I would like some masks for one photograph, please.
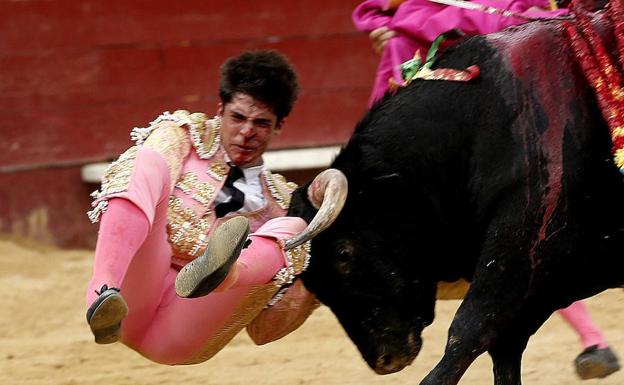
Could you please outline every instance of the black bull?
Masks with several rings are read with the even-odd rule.
[[[520,359],[530,337],[554,311],[577,300],[624,283],[624,182],[612,159],[609,131],[565,39],[560,20],[526,24],[497,34],[469,39],[446,52],[436,66],[443,68],[464,68],[477,63],[482,75],[470,83],[419,81],[378,104],[363,118],[331,167],[344,172],[348,181],[347,201],[334,223],[313,239],[311,265],[303,277],[306,287],[331,308],[369,365],[380,374],[401,370],[417,356],[421,347],[421,330],[433,321],[437,282],[466,278],[472,283],[451,324],[444,356],[421,384],[456,384],[473,360],[486,351],[492,356],[496,384],[520,384]],[[289,213],[310,220],[316,213],[303,186],[294,193]],[[596,16],[602,38],[611,52],[616,52],[612,28]]]

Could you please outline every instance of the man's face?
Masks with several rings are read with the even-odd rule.
[[[243,167],[257,166],[262,162],[261,157],[273,137],[279,134],[284,120],[278,122],[277,117],[269,106],[246,94],[236,92],[230,102],[224,105],[219,105],[218,115],[222,117],[221,134],[222,144],[233,164]]]

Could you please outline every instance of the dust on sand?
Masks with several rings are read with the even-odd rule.
[[[411,366],[396,374],[381,376],[374,374],[366,365],[329,310],[323,307],[317,310],[300,329],[279,341],[261,347],[255,346],[243,331],[222,351],[210,361],[198,365],[170,367],[153,363],[120,344],[101,346],[94,343],[85,320],[84,290],[90,274],[92,252],[83,250],[59,250],[39,245],[19,243],[0,239],[0,285],[2,289],[0,327],[0,384],[92,385],[159,384],[247,385],[300,384],[336,385],[385,384],[417,384],[442,356],[448,325],[460,301],[438,301],[436,321],[423,333],[424,345],[421,354]],[[619,385],[624,383],[624,370],[601,380],[579,381],[571,363],[580,350],[575,333],[555,314],[531,340],[523,360],[523,379],[525,384],[584,384]],[[614,350],[624,358],[624,293],[620,290],[611,290],[587,301],[595,322],[601,326]],[[466,385],[492,384],[491,365],[488,355],[483,355],[473,365],[459,384]]]

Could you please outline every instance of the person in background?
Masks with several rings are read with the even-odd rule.
[[[369,34],[373,50],[381,56],[369,102],[369,107],[382,98],[389,89],[389,79],[401,80],[400,65],[413,57],[417,49],[423,61],[430,45],[440,34],[453,31],[462,35],[473,35],[497,32],[505,27],[528,22],[526,18],[492,14],[444,5],[426,0],[368,0],[361,3],[353,12],[353,21],[358,29]],[[574,361],[576,372],[581,379],[603,378],[619,370],[620,366],[618,359],[606,341],[600,329],[594,324],[586,307],[581,300],[558,312],[577,334],[583,350]],[[518,15],[534,18],[556,17],[567,13],[566,9],[545,10],[549,5],[546,0],[474,0],[475,3],[511,11]]]
[[[274,50],[249,51],[227,60],[222,66],[217,115],[213,117],[181,110],[161,115],[146,128],[135,128],[130,136],[137,142],[110,165],[103,178],[101,190],[94,193],[93,211],[88,214],[93,222],[101,219],[92,274],[86,294],[87,321],[97,343],[106,344],[119,341],[151,360],[166,364],[186,364],[204,361],[215,354],[244,327],[254,320],[284,283],[288,283],[302,268],[305,250],[284,253],[282,242],[303,230],[307,224],[300,218],[284,217],[294,185],[265,169],[262,156],[270,142],[280,133],[297,97],[299,87],[295,70],[283,55]]]
[[[548,5],[548,0],[475,0],[470,3],[512,12],[516,16],[506,16],[499,13],[490,13],[444,5],[428,0],[366,0],[357,6],[352,15],[353,22],[358,30],[368,33],[373,41],[373,47],[381,56],[375,77],[373,88],[369,101],[369,107],[382,98],[388,90],[390,78],[398,83],[402,78],[400,65],[413,57],[417,51],[423,61],[433,41],[441,34],[447,34],[451,37],[492,33],[497,32],[506,27],[527,22],[529,18],[550,18],[566,14],[567,9],[545,10]],[[444,44],[453,44],[452,38]]]

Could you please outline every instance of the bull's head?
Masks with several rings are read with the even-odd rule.
[[[303,276],[304,283],[323,303],[330,307],[370,367],[379,374],[386,374],[398,371],[410,364],[421,349],[421,330],[432,322],[435,297],[435,285],[432,281],[426,282],[413,274],[417,263],[408,251],[413,240],[409,238],[413,232],[407,222],[396,223],[396,210],[366,205],[368,191],[352,191],[347,193],[346,177],[339,170],[327,170],[318,177],[306,188],[300,188],[294,193],[289,214],[302,217],[311,223],[307,229],[296,238],[287,243],[286,248],[293,247],[312,238],[312,257],[310,266]]]

